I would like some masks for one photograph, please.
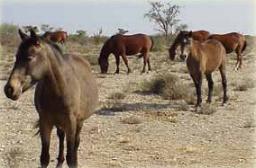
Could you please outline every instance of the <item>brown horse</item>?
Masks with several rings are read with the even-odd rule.
[[[202,78],[205,74],[208,82],[208,97],[207,102],[210,103],[212,98],[213,83],[212,76],[212,72],[219,69],[222,79],[223,90],[224,94],[223,99],[224,104],[228,100],[227,93],[227,82],[225,72],[225,62],[226,54],[225,49],[219,41],[215,40],[208,40],[202,43],[193,39],[192,36],[192,32],[182,31],[180,35],[179,41],[176,42],[181,46],[181,54],[180,56],[182,60],[186,60],[187,66],[196,88],[197,98],[197,102],[196,107],[201,105],[202,100],[201,96],[201,92]]]
[[[58,31],[54,32],[45,32],[43,36],[45,38],[48,40],[52,41],[53,42],[58,42],[64,44],[67,38],[67,32],[63,31]]]
[[[119,73],[120,56],[121,56],[130,74],[131,70],[128,65],[128,61],[127,56],[132,55],[134,55],[140,53],[140,57],[143,57],[144,61],[144,64],[142,72],[143,74],[145,71],[146,63],[148,63],[148,70],[150,71],[151,69],[149,57],[149,52],[152,48],[153,46],[153,42],[150,37],[144,34],[125,35],[117,34],[118,35],[114,35],[108,39],[102,47],[98,61],[101,69],[101,73],[107,73],[109,64],[108,63],[108,58],[111,53],[115,55],[116,61],[116,72],[114,73]]]
[[[61,54],[60,49],[54,43],[50,43],[43,38],[37,36],[33,30],[30,30],[32,36],[28,36],[19,29],[19,33],[22,40],[17,52],[14,66],[4,90],[7,97],[13,100],[17,100],[21,94],[37,83],[35,91],[35,103],[36,109],[39,115],[39,120],[38,124],[42,145],[41,155],[40,159],[42,167],[47,167],[50,159],[49,150],[51,132],[54,126],[57,128],[57,134],[59,138],[59,151],[57,167],[61,167],[64,161],[64,139],[66,134],[67,150],[66,160],[69,167],[77,167],[77,152],[80,141],[80,133],[84,120],[94,113],[95,108],[97,104],[98,98],[97,84],[91,70],[89,63],[81,57]]]
[[[242,66],[242,53],[245,49],[247,45],[246,39],[245,39],[244,35],[234,32],[231,33],[223,34],[222,35],[218,34],[211,34],[209,37],[209,39],[213,39],[217,40],[221,42],[225,49],[227,54],[232,52],[235,51],[237,55],[237,61],[235,70],[237,70],[241,68]]]
[[[193,31],[192,33],[192,37],[195,41],[196,40],[200,42],[203,42],[207,40],[210,34],[208,31],[202,30],[198,30],[200,31]],[[182,40],[180,39],[183,38],[183,32],[185,31],[180,31],[180,32],[175,39],[173,43],[169,49],[169,56],[172,58],[174,58],[176,54],[176,50],[178,45],[180,44],[178,43]]]

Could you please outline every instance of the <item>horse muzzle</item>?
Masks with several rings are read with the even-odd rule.
[[[17,101],[20,96],[22,92],[22,89],[20,88],[15,88],[8,83],[8,84],[5,85],[4,90],[6,97],[7,97],[15,101],[16,99]]]
[[[183,62],[184,61],[186,60],[186,55],[182,54],[181,53],[180,58]]]

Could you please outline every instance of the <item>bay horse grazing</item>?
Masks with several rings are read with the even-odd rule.
[[[101,50],[100,55],[98,59],[99,64],[101,69],[101,73],[107,73],[109,64],[108,62],[108,58],[111,53],[114,54],[116,61],[116,69],[115,73],[119,73],[120,56],[121,56],[128,70],[128,73],[132,72],[131,71],[130,66],[129,68],[127,56],[132,55],[138,54],[138,53],[142,54],[138,57],[143,57],[144,61],[144,64],[142,72],[143,74],[145,71],[146,64],[148,64],[148,70],[150,71],[151,69],[149,57],[149,52],[152,48],[153,46],[153,42],[150,37],[144,34],[125,35],[117,34],[109,38],[104,44]]]
[[[58,42],[64,44],[67,38],[67,32],[63,31],[50,32],[48,31],[44,33],[43,37],[47,39],[48,40],[52,41],[53,42]]]
[[[29,37],[19,29],[19,33],[22,40],[16,55],[16,61],[4,90],[7,97],[13,100],[17,100],[21,94],[36,84],[35,95],[34,99],[36,108],[39,115],[39,120],[38,124],[42,147],[40,161],[42,167],[47,167],[50,159],[49,151],[51,132],[54,126],[57,128],[57,134],[59,138],[59,151],[57,167],[62,167],[64,160],[64,139],[66,135],[67,151],[66,159],[69,167],[77,167],[77,153],[80,140],[80,132],[82,128],[83,121],[93,114],[98,100],[98,94],[96,81],[91,71],[89,63],[82,58],[77,56],[63,55],[57,45],[48,41],[36,35],[34,31],[30,30],[31,34]]]
[[[178,42],[181,47],[181,54],[180,56],[182,60],[186,60],[186,62],[190,75],[192,78],[196,88],[197,100],[196,107],[200,106],[202,101],[201,95],[201,91],[202,81],[203,75],[205,75],[208,82],[208,98],[206,102],[211,103],[213,87],[214,83],[212,79],[212,74],[215,70],[219,69],[221,76],[224,95],[223,96],[223,104],[227,102],[228,99],[227,94],[227,82],[225,72],[225,65],[226,53],[225,49],[222,44],[218,41],[213,39],[212,40],[208,40],[202,43],[193,39],[192,36],[192,32],[182,31],[180,35],[180,41]]]
[[[246,49],[247,43],[245,38],[244,35],[234,32],[230,33],[224,34],[211,34],[209,37],[209,39],[213,39],[217,40],[221,42],[225,49],[227,54],[231,53],[231,52],[235,51],[237,55],[237,61],[235,69],[236,70],[240,69],[242,66],[242,52]]]
[[[210,34],[208,31],[203,30],[199,30],[197,31],[193,31],[192,33],[192,37],[195,41],[196,40],[200,42],[203,42],[207,40]],[[176,53],[176,50],[179,43],[181,41],[180,38],[183,38],[183,31],[180,31],[176,38],[175,39],[173,43],[169,49],[169,53],[170,57],[175,57]]]

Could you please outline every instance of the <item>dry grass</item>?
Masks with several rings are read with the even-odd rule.
[[[137,117],[135,116],[131,116],[121,119],[121,122],[124,124],[139,124],[143,122]]]
[[[109,99],[118,100],[124,99],[126,96],[126,94],[121,92],[114,92],[116,93],[112,93],[109,97]]]
[[[202,104],[200,108],[198,109],[197,109],[196,113],[200,114],[209,115],[210,115],[216,112],[217,110],[216,106],[212,104],[207,104],[209,103],[205,104]]]
[[[19,167],[19,161],[21,158],[23,154],[23,151],[19,148],[12,148],[9,152],[8,150],[7,156],[6,154],[8,166],[11,168],[15,168]]]
[[[234,83],[231,85],[235,85],[234,91],[247,91],[247,90],[255,87],[254,81],[250,80],[246,80],[239,82],[236,84]]]
[[[168,74],[160,75],[154,77],[152,80],[142,83],[141,87],[142,91],[150,93],[158,94],[162,96],[162,97],[166,99],[173,100],[183,99],[189,104],[190,104],[195,101],[194,100],[193,91],[191,91],[191,86],[190,88],[188,84],[185,84],[181,81],[179,77],[171,73]]]

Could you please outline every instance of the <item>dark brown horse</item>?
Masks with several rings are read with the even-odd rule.
[[[149,52],[152,48],[153,46],[153,42],[150,37],[144,34],[124,35],[118,34],[109,38],[102,47],[98,61],[101,69],[101,73],[107,73],[109,64],[108,62],[108,58],[111,53],[115,55],[116,61],[116,72],[114,73],[119,73],[120,56],[121,56],[130,74],[131,70],[128,65],[128,61],[127,56],[132,55],[134,55],[140,53],[144,60],[144,64],[142,72],[143,73],[145,72],[145,68],[147,63],[148,63],[148,70],[150,71],[151,69],[149,57]]]
[[[210,34],[208,31],[203,30],[199,30],[197,31],[193,31],[192,33],[192,37],[195,41],[196,40],[200,42],[203,42],[207,40]],[[179,42],[181,41],[180,38],[182,38],[183,32],[184,31],[180,31],[180,32],[175,39],[173,43],[169,49],[169,53],[170,57],[173,57],[174,58],[176,54],[176,50]]]
[[[227,93],[227,82],[225,72],[225,63],[226,53],[225,49],[222,44],[218,41],[213,39],[214,40],[208,40],[202,43],[193,39],[192,36],[192,32],[182,31],[180,35],[179,41],[176,42],[181,46],[181,54],[180,56],[182,60],[186,60],[187,66],[196,88],[197,98],[197,102],[196,107],[201,105],[202,100],[201,96],[201,92],[202,80],[203,75],[206,75],[207,80],[209,89],[207,102],[210,103],[212,98],[213,83],[212,76],[212,72],[219,69],[222,78],[223,92],[224,92],[223,99],[224,104],[228,100]],[[175,59],[172,56],[171,59]]]
[[[213,39],[217,40],[221,42],[225,49],[227,54],[232,52],[235,51],[237,55],[237,61],[235,70],[237,70],[241,68],[242,66],[242,53],[245,49],[247,45],[246,39],[245,39],[244,35],[234,32],[230,33],[224,34],[211,34],[209,37],[209,39]]]
[[[64,139],[66,134],[67,150],[66,160],[69,167],[77,167],[77,152],[80,141],[80,133],[83,123],[83,121],[93,114],[98,100],[98,96],[97,85],[88,62],[82,58],[77,56],[64,55],[60,52],[60,48],[54,44],[36,35],[32,29],[29,37],[20,30],[18,31],[22,40],[17,52],[14,66],[4,90],[7,97],[13,100],[17,100],[21,94],[37,83],[35,91],[35,103],[36,109],[39,115],[39,123],[38,123],[42,146],[40,161],[42,167],[47,167],[50,160],[49,149],[51,133],[54,126],[57,128],[57,134],[59,138],[59,151],[57,167],[61,167],[64,161]]]
[[[63,44],[63,42],[64,44],[67,38],[67,32],[63,31],[57,31],[55,32],[45,32],[43,36],[45,38],[48,40],[52,41],[53,42],[58,42]]]

